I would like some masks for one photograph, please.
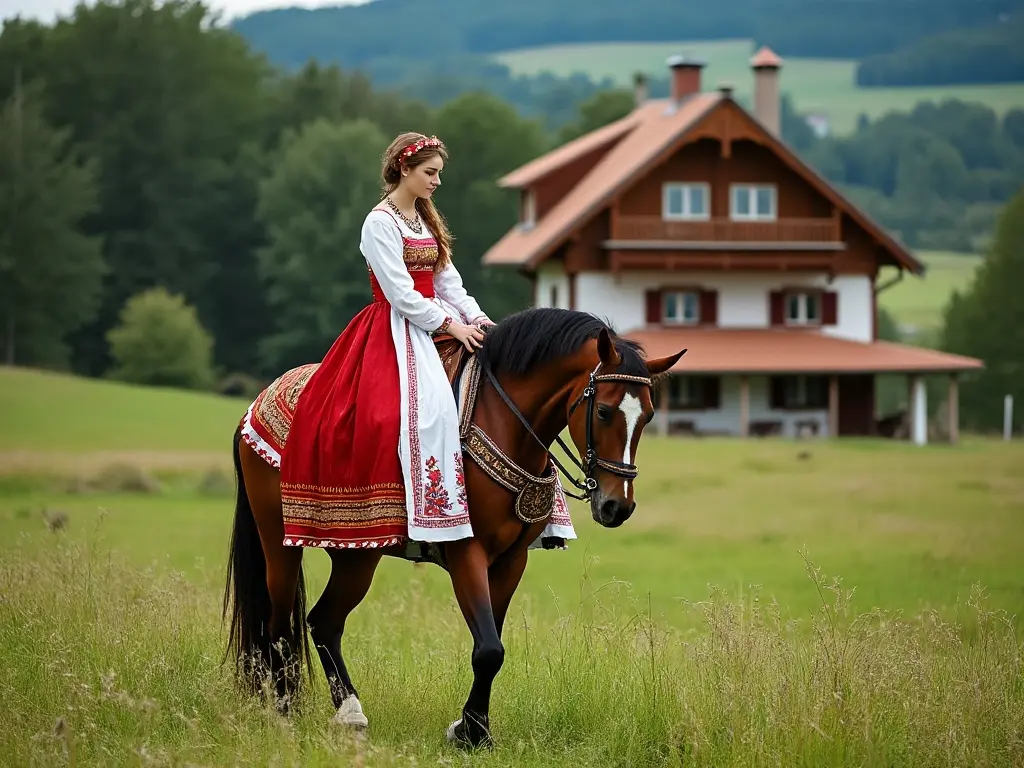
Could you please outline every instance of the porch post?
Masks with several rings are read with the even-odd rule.
[[[958,373],[950,373],[947,403],[948,409],[948,423],[949,443],[954,444],[958,443],[959,430]]]
[[[927,445],[927,395],[924,378],[920,375],[911,375],[911,402],[910,415],[911,419],[910,434],[912,441],[917,445]]]
[[[835,438],[839,437],[839,381],[838,376],[833,374],[829,378],[828,420],[829,438]]]
[[[658,433],[662,436],[668,436],[669,432],[669,403],[670,387],[669,383],[671,374],[668,374],[659,381],[658,427]]]
[[[744,438],[748,437],[749,433],[749,377],[745,375],[740,375],[740,387],[739,391],[740,401],[740,436]]]

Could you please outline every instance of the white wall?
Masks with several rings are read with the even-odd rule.
[[[540,266],[537,272],[535,286],[534,307],[555,307],[569,309],[569,280],[560,263],[556,262],[546,262]],[[551,298],[555,299],[554,304]]]
[[[838,295],[838,325],[823,328],[825,333],[849,339],[868,342],[872,340],[872,283],[868,276],[837,276],[830,285],[824,275],[791,273],[651,272],[615,274],[605,272],[579,273],[576,284],[576,308],[607,320],[621,333],[645,326],[645,291],[665,286],[693,284],[718,291],[718,326],[725,328],[748,328],[769,327],[769,293],[784,285],[788,287],[803,285],[835,291]],[[538,274],[538,306],[548,306],[540,301],[549,301],[549,283]]]
[[[725,376],[721,378],[720,408],[716,410],[696,411],[669,411],[669,422],[689,421],[694,423],[697,430],[702,432],[739,435],[740,431],[740,381],[738,376]],[[818,422],[818,436],[823,437],[828,435],[828,410],[802,410],[798,411],[774,410],[769,407],[769,381],[767,377],[753,376],[749,378],[749,421],[767,420],[782,421],[784,437],[796,437],[796,423],[812,420]],[[660,432],[663,412],[659,409],[651,426],[656,432]]]

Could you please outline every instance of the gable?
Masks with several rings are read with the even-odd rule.
[[[729,175],[758,172],[786,186],[787,195],[780,195],[779,218],[824,218],[835,215],[843,221],[844,240],[851,224],[869,238],[869,252],[876,267],[891,264],[923,275],[924,267],[906,248],[849,201],[728,95],[704,93],[693,95],[673,109],[664,102],[651,102],[635,112],[636,126],[611,149],[529,229],[516,226],[483,255],[484,264],[514,264],[531,271],[610,206],[613,220],[623,213],[621,205],[634,206],[657,190],[659,175],[676,169],[688,173],[700,168],[730,167]],[[653,209],[645,203],[643,209],[646,215],[660,214],[660,195],[657,191],[659,202]],[[729,211],[728,197],[716,203],[715,210]],[[716,150],[719,160],[739,160],[735,165],[713,163]],[[697,164],[691,169],[686,162],[687,158]]]

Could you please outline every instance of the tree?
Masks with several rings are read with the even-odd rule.
[[[320,359],[340,332],[370,298],[366,263],[359,249],[361,227],[367,213],[380,199],[380,159],[389,141],[374,124],[364,119],[341,124],[319,119],[296,131],[286,130],[273,171],[261,184],[258,214],[268,234],[268,244],[258,251],[258,267],[274,322],[274,329],[261,343],[265,365],[276,369]]]
[[[438,192],[438,204],[448,220],[454,236],[453,258],[469,290],[478,300],[487,314],[495,320],[525,307],[530,301],[530,286],[522,277],[508,269],[483,267],[481,259],[485,251],[514,225],[518,218],[518,196],[516,192],[499,188],[496,182],[501,176],[537,156],[546,148],[544,134],[535,122],[521,118],[510,105],[486,94],[468,94],[446,105],[437,115],[437,132],[449,148],[450,158],[443,175],[444,181]]]
[[[43,117],[39,89],[35,86],[23,93],[18,89],[4,105],[0,120],[0,310],[2,325],[1,347],[6,364],[33,364],[61,367],[67,363],[66,335],[93,319],[99,302],[104,266],[99,238],[84,235],[80,229],[83,221],[96,205],[95,163],[82,160],[68,144],[69,130],[52,128]]]
[[[961,414],[966,426],[984,429],[998,429],[1002,422],[1002,405],[1005,394],[1012,394],[1017,403],[1024,403],[1024,304],[1020,300],[1019,288],[1024,282],[1024,186],[1006,206],[999,220],[991,249],[985,262],[979,267],[972,285],[963,293],[955,292],[945,310],[941,347],[947,351],[981,358],[985,364],[984,371],[966,380],[962,389]],[[1014,411],[1017,429],[1024,419],[1019,408]]]
[[[113,378],[136,384],[201,389],[211,387],[213,380],[212,348],[213,340],[200,323],[195,308],[187,304],[182,295],[171,295],[165,288],[157,287],[143,292],[129,299],[121,311],[118,324],[106,334],[114,364],[109,374]]]
[[[602,91],[597,93],[589,99],[579,105],[579,119],[565,126],[559,133],[559,143],[564,143],[611,123],[629,114],[635,107],[635,98],[633,94],[625,90],[614,89]]]
[[[75,142],[99,161],[99,207],[86,223],[88,232],[103,235],[105,257],[110,269],[97,319],[74,337],[75,365],[80,372],[98,374],[109,364],[104,336],[128,297],[157,284],[185,295],[197,308],[205,323],[217,331],[232,326],[234,307],[227,309],[210,288],[227,260],[237,259],[229,268],[235,280],[247,268],[252,275],[253,208],[255,195],[236,194],[253,183],[236,160],[245,145],[262,137],[267,106],[262,93],[270,68],[235,34],[217,26],[204,5],[193,0],[103,0],[97,4],[78,4],[71,19],[56,24],[47,34],[42,71],[46,83],[47,113],[53,124],[70,126]],[[255,348],[256,338],[236,339],[233,348]],[[250,310],[256,318],[265,314],[258,305]]]

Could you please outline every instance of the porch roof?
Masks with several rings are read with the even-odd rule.
[[[688,350],[672,369],[673,373],[745,373],[750,374],[837,373],[936,373],[972,370],[985,367],[981,360],[918,347],[882,341],[867,343],[838,338],[812,329],[805,329],[641,328],[621,335],[639,342],[644,346],[648,358],[668,356],[684,348]]]

